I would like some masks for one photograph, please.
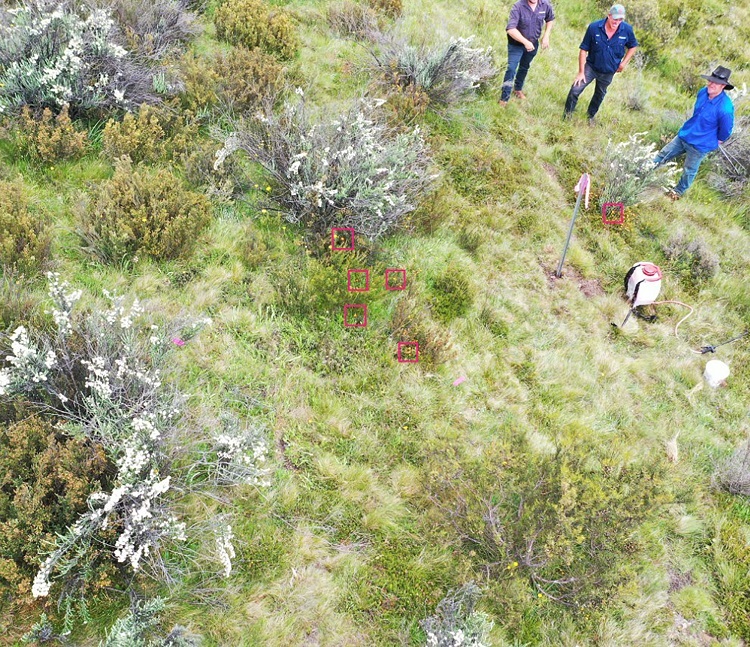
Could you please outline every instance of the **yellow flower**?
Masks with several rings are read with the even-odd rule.
[[[271,187],[269,186],[267,186],[266,189],[267,192],[270,192],[271,191]]]
[[[267,214],[267,210],[266,209],[262,209],[261,212],[265,214],[266,212]]]

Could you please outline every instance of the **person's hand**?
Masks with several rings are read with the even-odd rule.
[[[542,50],[545,50],[549,48],[549,37],[545,37],[542,39],[541,46]]]
[[[621,62],[618,67],[616,71],[617,72],[623,72],[626,68],[628,64],[627,62]]]
[[[535,48],[534,44],[530,41],[525,41],[527,42],[523,44],[527,52],[533,52]]]
[[[575,86],[581,84],[585,82],[585,73],[581,72],[579,72],[579,74],[575,77],[573,85]]]

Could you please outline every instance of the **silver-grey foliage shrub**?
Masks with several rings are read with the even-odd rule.
[[[458,589],[449,591],[445,598],[439,603],[435,614],[427,618],[420,623],[426,634],[426,647],[490,647],[489,636],[494,624],[489,619],[486,614],[476,611],[475,607],[481,593],[479,588],[473,582],[469,582]]]
[[[380,33],[378,14],[369,6],[348,0],[342,0],[329,5],[327,12],[328,23],[333,32],[342,37],[359,39],[371,41],[375,41]]]
[[[100,643],[100,647],[197,647],[199,640],[182,627],[176,626],[165,636],[154,636],[155,631],[158,627],[160,615],[164,609],[165,603],[161,597],[144,601],[134,599],[131,603],[130,613],[116,621],[107,633],[106,639]]]
[[[750,497],[750,441],[746,441],[727,459],[718,468],[714,476],[715,483],[723,489],[732,494]]]
[[[125,37],[110,9],[64,0],[27,0],[14,8],[0,8],[0,112],[11,112],[25,105],[40,110],[47,107],[56,112],[68,103],[73,114],[94,110],[127,109],[145,103],[153,103],[159,100],[154,83],[166,75],[162,68],[128,51]]]
[[[200,27],[195,13],[190,10],[188,0],[116,0],[110,3],[105,0],[98,0],[104,7],[111,6],[113,17],[117,22],[124,36],[127,48],[136,56],[155,61],[160,61],[170,54],[181,48],[200,32]]]
[[[727,196],[731,197],[740,196],[750,181],[750,116],[743,115],[736,119],[734,131],[732,135],[713,156],[713,172],[710,177],[710,181],[713,186]]]
[[[493,63],[491,48],[472,48],[473,37],[454,39],[434,47],[412,45],[401,35],[394,32],[380,35],[377,44],[370,49],[373,61],[373,71],[386,89],[397,87],[422,91],[428,96],[431,105],[440,107],[453,105],[473,95],[481,85],[495,76],[498,72]]]
[[[312,120],[303,98],[286,104],[280,114],[258,114],[235,124],[235,131],[224,137],[224,147],[218,152],[216,168],[233,152],[242,151],[264,168],[272,179],[275,190],[271,197],[289,222],[302,224],[320,234],[330,233],[330,228],[336,226],[352,227],[360,234],[374,240],[396,227],[404,216],[416,208],[421,197],[429,190],[434,178],[430,173],[431,158],[429,150],[418,127],[408,131],[398,131],[385,125],[377,116],[377,102],[360,102],[338,117]]]
[[[698,283],[711,279],[719,270],[719,256],[711,250],[705,241],[699,238],[695,239],[689,238],[683,231],[679,231],[668,239],[667,243],[661,247],[667,258],[675,263],[676,267],[687,271],[692,279]]]
[[[182,496],[216,495],[218,488],[240,484],[264,485],[266,444],[260,429],[233,422],[217,429],[215,424],[185,428],[184,397],[162,381],[161,369],[170,353],[186,344],[206,321],[195,319],[163,329],[144,321],[144,310],[137,300],[129,304],[121,297],[109,296],[112,304],[106,309],[83,313],[74,308],[82,292],[72,290],[55,275],[49,275],[55,331],[30,331],[21,325],[5,339],[7,348],[0,371],[0,397],[20,398],[56,422],[61,432],[83,438],[104,451],[114,470],[112,491],[96,491],[87,498],[88,510],[61,536],[43,561],[32,585],[33,597],[46,597],[57,578],[65,584],[84,580],[94,547],[110,551],[113,560],[123,565],[122,570],[135,575],[143,571],[158,579],[170,578],[170,569],[164,560],[163,549],[166,544],[179,552],[181,543],[201,525],[202,520],[193,518],[190,532],[178,511]],[[206,522],[209,547],[202,552],[206,564],[215,561],[225,576],[229,575],[234,554],[232,529],[217,516]],[[76,587],[63,586],[64,592]]]

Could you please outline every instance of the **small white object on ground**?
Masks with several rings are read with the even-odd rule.
[[[730,373],[730,369],[728,365],[722,361],[714,359],[707,362],[704,373],[704,377],[708,384],[713,388],[719,387],[726,379]]]

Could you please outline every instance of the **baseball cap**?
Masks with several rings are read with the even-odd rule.
[[[608,15],[615,19],[624,19],[626,14],[625,7],[621,4],[614,4],[609,10]]]

